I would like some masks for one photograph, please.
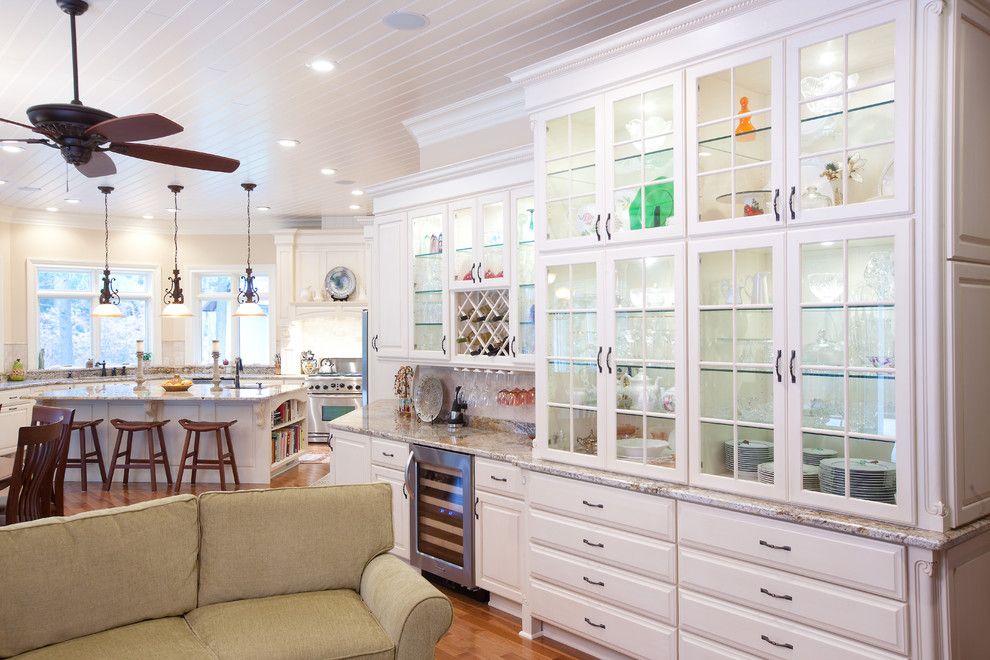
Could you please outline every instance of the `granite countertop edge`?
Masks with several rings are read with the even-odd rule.
[[[194,401],[222,403],[241,403],[262,402],[281,396],[305,391],[304,386],[271,385],[262,389],[246,387],[239,390],[225,389],[218,393],[210,392],[211,384],[198,384],[184,392],[167,392],[160,387],[160,380],[146,381],[143,393],[136,391],[137,382],[132,380],[115,381],[101,382],[44,383],[35,385],[46,389],[23,398],[34,400],[51,401],[96,401],[153,402],[177,403]]]
[[[347,414],[328,423],[329,428],[390,440],[451,450],[512,464],[521,468],[550,475],[574,479],[611,487],[679,500],[852,535],[864,538],[939,551],[943,551],[990,529],[990,518],[985,518],[946,532],[939,532],[784,503],[776,502],[644,477],[533,458],[530,439],[508,432],[468,428],[446,433],[446,426],[421,424],[403,421],[401,425],[414,427],[418,433],[381,428],[382,419],[376,419],[378,426],[371,426],[364,408]],[[379,401],[371,405],[375,415],[385,417],[387,413]],[[388,410],[395,417],[394,404],[388,402]]]

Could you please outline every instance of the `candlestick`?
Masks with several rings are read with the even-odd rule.
[[[212,380],[213,384],[210,390],[211,392],[216,393],[222,392],[222,388],[220,385],[221,379],[219,365],[219,361],[220,355],[219,350],[217,350],[219,342],[215,340],[213,341],[214,349],[212,353],[213,363]]]
[[[144,340],[140,339],[139,338],[136,342],[136,350],[138,354],[142,354],[143,356],[144,350]]]
[[[219,353],[220,349],[220,344],[219,340],[212,340],[212,352],[217,353]]]
[[[137,344],[136,359],[137,359],[136,376],[136,384],[135,391],[144,391],[147,389],[144,385],[145,381],[144,374],[144,358],[143,341],[138,340]]]

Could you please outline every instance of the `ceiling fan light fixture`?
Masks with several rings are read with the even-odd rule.
[[[178,207],[177,198],[178,193],[184,188],[180,185],[172,184],[167,187],[173,193],[173,214],[174,232],[173,236],[174,250],[174,264],[173,275],[169,279],[169,289],[162,298],[165,305],[162,312],[163,317],[175,318],[192,316],[192,312],[184,303],[184,296],[181,286],[181,278],[178,266],[178,252],[177,235],[178,231],[177,220]]]
[[[267,316],[264,310],[258,303],[260,296],[255,287],[255,279],[251,265],[251,218],[250,213],[251,193],[257,186],[253,183],[242,183],[241,185],[247,196],[246,212],[247,222],[247,255],[245,275],[241,279],[243,284],[238,289],[237,301],[239,305],[232,315],[240,317],[252,317]],[[258,209],[266,209],[270,207],[258,207]]]
[[[276,141],[278,145],[287,148],[292,148],[297,146],[300,144],[300,140],[283,138]]]
[[[334,71],[336,68],[336,64],[332,61],[322,58],[313,60],[306,65],[312,70],[319,73],[328,73]]]

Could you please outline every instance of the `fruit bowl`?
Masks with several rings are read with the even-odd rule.
[[[184,392],[190,389],[193,384],[193,381],[188,379],[182,379],[176,376],[161,383],[161,387],[168,392]]]

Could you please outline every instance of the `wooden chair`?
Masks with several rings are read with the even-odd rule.
[[[62,423],[53,423],[44,425],[19,428],[18,440],[9,490],[6,503],[5,524],[11,524],[51,516],[52,502],[52,490],[55,470],[63,432]]]
[[[52,515],[64,516],[64,484],[75,409],[70,409],[36,405],[32,409],[32,425],[40,425],[58,423],[62,425],[62,434],[56,462],[52,492],[53,500]]]

